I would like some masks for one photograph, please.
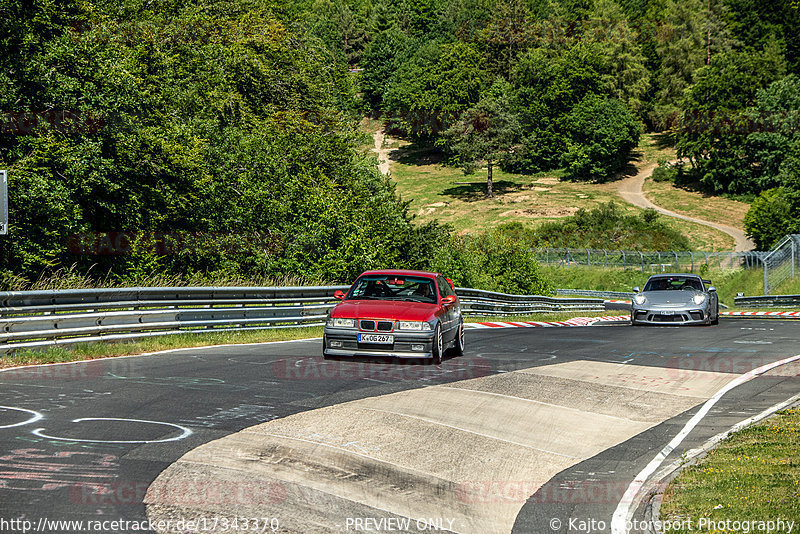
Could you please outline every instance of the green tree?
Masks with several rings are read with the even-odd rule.
[[[617,99],[590,95],[573,108],[565,121],[570,140],[567,152],[564,156],[568,179],[587,181],[604,181],[623,169],[629,158],[631,150],[637,146],[641,130],[641,125],[627,108]]]
[[[649,88],[650,74],[646,66],[646,60],[633,28],[620,7],[614,0],[596,0],[587,37],[600,44],[600,52],[603,56],[602,82],[604,92],[622,101],[631,111],[638,112],[645,106],[643,100]]]
[[[659,60],[659,68],[655,77],[656,91],[652,119],[654,123],[660,127],[673,127],[677,124],[680,114],[680,106],[684,91],[695,83],[697,70],[709,63],[709,55],[714,58],[717,54],[732,50],[733,41],[727,29],[727,14],[723,3],[716,1],[710,3],[705,0],[667,0],[663,6],[658,3],[654,3],[647,18],[654,23],[652,27],[658,31],[655,49]],[[709,49],[709,30],[711,34],[711,40]],[[712,8],[709,13],[709,4]]]
[[[790,216],[797,213],[795,208],[800,206],[792,206],[791,198],[788,198],[786,188],[774,188],[762,192],[752,203],[744,219],[744,223],[747,234],[754,241],[757,250],[765,251],[770,249],[774,244],[788,233],[798,232],[797,218]]]
[[[704,187],[713,192],[743,193],[753,190],[752,175],[744,149],[748,133],[746,109],[755,104],[757,92],[781,77],[785,69],[785,61],[776,49],[768,49],[754,54],[740,51],[723,53],[716,56],[712,64],[698,70],[696,83],[687,91],[682,104],[683,116],[681,128],[676,137],[678,155],[689,159],[694,173]]]
[[[499,0],[490,20],[481,33],[481,45],[487,58],[487,68],[493,73],[509,79],[518,60],[517,56],[529,46],[531,39],[531,26],[530,13],[524,0]]]
[[[441,44],[430,41],[418,47],[412,56],[402,62],[390,83],[383,99],[383,107],[389,118],[390,125],[409,135],[421,138],[432,138],[448,128],[462,112],[478,101],[485,74],[482,57],[472,45],[458,42]]]
[[[492,90],[475,105],[464,112],[457,123],[451,126],[442,136],[444,143],[456,156],[457,160],[467,174],[474,171],[479,162],[485,161],[487,165],[487,197],[493,197],[493,166],[504,161],[509,155],[520,140],[522,132],[517,117],[510,111],[508,99],[504,94],[505,84],[501,82],[494,85]]]
[[[382,109],[384,96],[388,90],[393,76],[406,54],[405,52],[408,45],[408,37],[397,29],[380,32],[370,41],[360,59],[360,65],[363,69],[360,80],[364,98],[371,108],[376,111]]]

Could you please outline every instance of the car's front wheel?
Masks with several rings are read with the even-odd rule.
[[[719,309],[717,306],[716,310],[716,314],[715,312],[714,318],[711,322],[711,325],[718,325],[719,323]]]
[[[433,363],[438,365],[442,363],[443,359],[443,342],[442,338],[441,325],[437,324],[435,328],[434,333],[432,345],[432,355]]]
[[[463,355],[464,351],[464,331],[463,320],[459,325],[456,335],[455,342],[455,346],[454,350],[455,354],[459,356]]]
[[[324,360],[326,360],[330,359],[330,356],[326,354],[327,341],[325,335],[323,335],[322,346],[322,355]]]

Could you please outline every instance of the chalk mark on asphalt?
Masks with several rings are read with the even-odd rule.
[[[40,420],[44,417],[41,413],[31,410],[23,408],[4,406],[0,406],[0,409],[11,410],[25,412],[33,416],[27,420],[20,422],[12,424],[6,425],[0,425],[0,429],[11,428],[25,425],[33,423]]]
[[[39,428],[32,431],[33,435],[46,439],[87,443],[104,443],[127,444],[137,444],[160,443],[178,441],[186,438],[193,434],[192,430],[176,424],[163,422],[137,419],[115,418],[79,418],[72,421],[74,423],[78,423],[86,421],[117,421],[134,422],[169,426],[182,431],[180,435],[169,438],[154,440],[106,440],[66,438],[44,434],[44,428]]]

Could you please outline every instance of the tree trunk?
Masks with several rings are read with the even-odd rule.
[[[491,159],[487,160],[488,166],[487,192],[487,198],[493,198],[493,188],[492,167],[492,163]]]

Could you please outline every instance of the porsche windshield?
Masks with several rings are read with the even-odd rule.
[[[433,280],[426,278],[410,276],[378,275],[368,275],[358,279],[353,286],[347,298],[352,299],[365,299],[411,301],[429,303],[436,303],[435,290]]]
[[[663,277],[649,279],[644,289],[645,292],[652,291],[679,290],[686,289],[701,291],[703,290],[700,280],[695,278],[681,277]]]

